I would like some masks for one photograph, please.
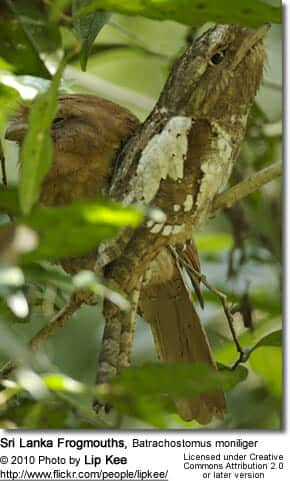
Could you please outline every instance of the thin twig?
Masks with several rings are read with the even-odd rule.
[[[178,258],[186,268],[199,279],[200,282],[207,287],[207,289],[220,299],[225,315],[226,316],[231,333],[234,342],[239,356],[237,360],[231,368],[234,369],[242,362],[246,359],[245,353],[240,343],[235,330],[234,325],[233,309],[229,305],[227,297],[224,293],[213,287],[211,285],[207,280],[206,276],[197,270],[191,265],[183,259]]]
[[[65,25],[72,26],[73,22],[73,21],[72,17],[66,14],[62,11],[60,11],[59,19],[63,20],[63,21]],[[51,10],[51,8],[53,5],[53,0],[43,0],[44,4],[46,4]]]
[[[156,53],[139,45],[135,44],[116,43],[106,44],[96,43],[91,47],[90,52],[90,58],[97,54],[101,54],[112,51],[125,50],[131,50],[143,53],[147,55],[153,56],[157,56],[160,58],[165,58],[160,54]],[[74,51],[73,55],[70,60],[73,61],[79,59],[80,49]],[[71,49],[67,49],[66,52],[69,53]]]
[[[51,321],[51,322],[39,330],[37,334],[32,338],[29,344],[33,351],[37,350],[46,339],[57,329],[64,326],[65,322],[78,310],[84,301],[82,297],[77,294],[79,293],[74,293],[71,297],[69,301],[56,315]]]
[[[2,183],[6,188],[7,186],[7,180],[6,167],[5,158],[3,150],[1,143],[1,139],[0,142],[0,157],[1,167],[2,179]]]
[[[211,217],[215,216],[219,211],[225,208],[229,208],[238,201],[259,189],[259,188],[273,180],[278,177],[282,175],[282,162],[280,161],[275,163],[269,167],[262,170],[254,174],[250,177],[242,181],[234,186],[219,194],[215,197],[212,208],[210,216]]]
[[[49,323],[38,331],[34,337],[30,340],[29,345],[32,351],[36,351],[41,346],[43,342],[47,340],[50,335],[57,329],[64,326],[65,322],[77,311],[85,300],[83,293],[83,291],[77,291],[72,294],[70,300],[56,315]],[[8,361],[0,370],[0,379],[5,379],[18,367],[18,363],[14,361]]]
[[[170,56],[161,52],[156,51],[149,48],[147,44],[143,40],[143,39],[125,27],[114,21],[111,20],[107,23],[111,26],[129,38],[134,42],[133,46],[141,49],[146,53],[153,56],[157,56],[164,59],[165,60],[169,61],[170,60]]]
[[[73,80],[86,89],[90,90],[101,96],[103,96],[118,103],[127,105],[131,108],[141,110],[147,113],[151,110],[155,103],[155,99],[135,91],[130,90],[126,88],[100,78],[87,72],[79,72],[78,69],[68,65],[64,72],[64,78],[66,79]]]

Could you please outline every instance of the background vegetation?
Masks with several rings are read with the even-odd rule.
[[[125,223],[135,225],[140,221],[141,213],[102,201],[74,205],[61,209],[45,209],[37,204],[40,182],[51,161],[49,127],[56,109],[57,92],[90,92],[110,99],[129,108],[141,119],[145,118],[156,101],[172,64],[190,40],[215,22],[238,23],[255,27],[267,21],[274,22],[267,38],[268,59],[263,82],[248,122],[247,136],[232,179],[234,183],[281,158],[282,111],[281,106],[281,34],[279,2],[251,0],[197,0],[53,0],[3,0],[0,6],[0,130],[3,153],[7,167],[8,188],[3,184],[0,191],[0,361],[17,360],[22,365],[8,381],[3,381],[0,396],[0,426],[31,428],[91,428],[111,426],[126,428],[198,428],[197,423],[183,423],[175,413],[171,397],[182,392],[188,381],[188,371],[177,368],[165,369],[158,365],[149,328],[142,319],[138,320],[133,356],[133,368],[116,381],[109,395],[117,409],[117,415],[95,418],[91,411],[97,355],[102,332],[101,299],[106,292],[98,280],[86,272],[71,278],[48,259],[84,251],[101,240],[113,236]],[[278,429],[281,425],[282,374],[281,327],[281,192],[279,181],[273,181],[229,211],[221,213],[196,237],[203,270],[211,284],[228,295],[229,302],[240,306],[235,325],[241,343],[251,354],[248,361],[234,371],[222,370],[222,378],[208,381],[213,388],[218,381],[226,388],[229,411],[224,422],[213,421],[208,427],[223,429]],[[97,306],[82,307],[64,327],[55,332],[39,353],[32,355],[27,346],[28,341],[63,306],[74,288],[88,284],[100,297]],[[238,358],[219,300],[205,290],[206,308],[201,314],[217,360],[230,367]],[[5,129],[20,101],[28,102],[38,94],[22,156],[23,167],[20,174],[17,164],[18,153],[15,144],[4,140]],[[189,389],[193,394],[206,372],[190,370],[195,382]],[[64,53],[67,61],[59,63]]]

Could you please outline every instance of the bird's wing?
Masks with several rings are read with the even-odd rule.
[[[195,309],[190,292],[184,281],[182,269],[178,261],[169,248],[165,248],[160,254],[152,266],[152,276],[150,282],[142,289],[140,304],[140,310],[145,320],[150,323],[159,357],[163,363],[177,363],[184,362],[188,363],[203,362],[210,366],[215,370],[216,366],[208,340],[200,319]],[[176,401],[177,410],[182,418],[187,421],[194,419],[201,424],[207,424],[214,417],[223,418],[226,407],[223,392],[216,391],[189,399],[180,400]],[[161,281],[163,270],[166,274],[165,281]],[[191,255],[190,248],[187,255]]]

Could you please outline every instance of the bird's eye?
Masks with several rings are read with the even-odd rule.
[[[214,65],[216,65],[222,62],[223,58],[224,60],[225,53],[223,50],[222,52],[218,52],[213,55],[210,60],[210,63]]]

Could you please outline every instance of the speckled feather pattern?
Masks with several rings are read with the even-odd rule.
[[[45,205],[56,205],[109,192],[112,198],[122,201],[148,203],[158,207],[166,213],[166,220],[160,224],[147,221],[134,232],[123,247],[122,255],[106,269],[106,275],[137,302],[140,279],[146,271],[140,304],[151,324],[160,358],[164,362],[189,362],[204,361],[216,369],[208,341],[185,286],[178,260],[166,246],[173,243],[175,251],[198,267],[195,254],[184,249],[192,236],[192,229],[197,230],[206,221],[212,200],[216,194],[226,183],[238,155],[245,131],[247,117],[262,76],[265,51],[262,40],[267,28],[256,32],[234,25],[217,25],[194,41],[175,64],[155,108],[142,126],[130,112],[108,101],[87,95],[65,95],[60,97],[58,114],[52,128],[55,151],[53,166],[43,184],[41,200]],[[105,381],[123,365],[128,363],[132,330],[132,322],[118,313],[112,303],[105,303],[106,328],[100,362],[100,380]],[[184,419],[195,419],[206,424],[214,416],[223,417],[225,406],[223,392],[215,392],[201,398],[177,402],[177,409]],[[75,272],[81,268],[92,268],[95,252],[82,258],[64,260],[63,265],[69,272]],[[7,136],[21,142],[22,138],[16,121]],[[223,61],[215,66],[210,59],[218,52],[223,52]],[[27,109],[22,109],[19,125],[27,118]],[[157,291],[161,297],[160,303],[156,297]]]

